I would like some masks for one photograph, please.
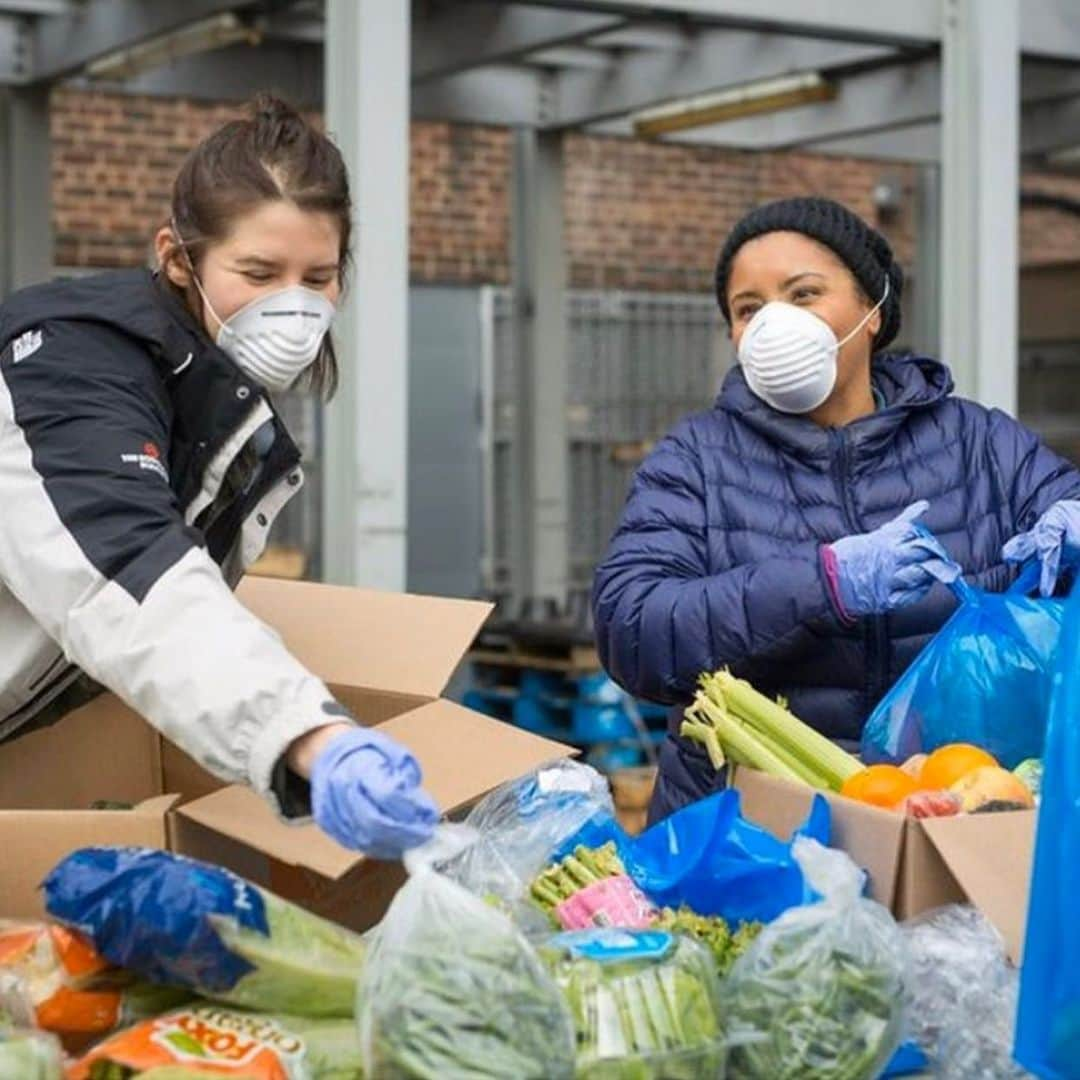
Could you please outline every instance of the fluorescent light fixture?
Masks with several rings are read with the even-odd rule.
[[[190,24],[96,59],[86,66],[85,73],[91,79],[118,81],[128,79],[186,56],[217,49],[241,42],[256,45],[262,40],[260,31],[244,23],[233,12],[226,12]]]
[[[818,72],[809,72],[749,83],[684,99],[638,112],[631,116],[635,134],[642,137],[652,137],[807,104],[831,100],[836,97],[836,87]]]

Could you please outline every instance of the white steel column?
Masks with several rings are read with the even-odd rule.
[[[960,393],[1015,414],[1017,399],[1018,331],[1019,129],[1019,0],[944,0],[943,70],[941,358],[953,368]]]
[[[354,208],[354,267],[349,290],[335,326],[342,380],[340,391],[325,413],[323,517],[323,576],[326,581],[393,590],[405,588],[406,571],[408,218],[410,5],[399,0],[326,0],[325,93],[327,131],[336,139],[348,163]]]
[[[49,86],[0,90],[0,234],[3,238],[0,261],[0,297],[28,285],[48,280],[52,276],[54,260],[51,205]]]
[[[566,419],[568,356],[566,305],[566,266],[563,219],[563,141],[561,133],[539,133],[532,129],[518,129],[515,134],[513,166],[512,235],[515,312],[517,327],[517,428],[514,457],[514,598],[524,613],[540,617],[565,610],[568,584],[568,432]]]

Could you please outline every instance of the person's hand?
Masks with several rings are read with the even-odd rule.
[[[1004,545],[1002,551],[1003,558],[1009,562],[1021,563],[1036,556],[1041,563],[1040,592],[1045,598],[1052,595],[1056,585],[1063,555],[1075,562],[1080,556],[1080,501],[1059,501],[1051,506],[1038,520],[1030,531],[1015,536]]]
[[[874,531],[842,538],[827,546],[827,564],[832,563],[830,575],[835,574],[835,590],[842,609],[849,616],[877,614],[903,607],[920,599],[936,581],[951,581],[958,575],[959,569],[949,558],[938,542],[921,530],[916,521],[928,508],[926,500],[920,500]]]
[[[344,846],[381,859],[398,859],[407,850],[429,839],[439,818],[438,808],[422,788],[420,768],[412,754],[400,744],[376,730],[358,727],[335,735],[320,751],[311,771],[312,804],[315,821],[325,832]]]

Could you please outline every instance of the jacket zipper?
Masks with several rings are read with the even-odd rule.
[[[865,620],[864,641],[867,659],[865,685],[869,703],[876,702],[884,691],[887,678],[888,644],[886,618],[882,615],[874,615]],[[835,449],[833,474],[840,493],[842,508],[846,526],[851,534],[862,532],[862,526],[857,517],[851,498],[848,481],[848,455],[847,440],[843,432],[837,429],[831,429],[831,436]]]

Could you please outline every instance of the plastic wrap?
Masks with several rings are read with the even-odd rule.
[[[539,951],[564,994],[573,1014],[577,1036],[577,1077],[581,1080],[650,1080],[697,1080],[700,1076],[718,1080],[723,1076],[725,1051],[718,1007],[719,985],[710,952],[690,938],[661,931],[635,931],[610,929],[562,933],[553,937]]]
[[[819,902],[790,909],[766,928],[734,966],[722,989],[722,1010],[729,1040],[728,1076],[736,1080],[874,1080],[899,1046],[903,1025],[903,991],[906,968],[904,939],[887,909],[861,896],[865,876],[845,854],[822,847],[815,841],[801,836],[793,843],[794,855],[810,886],[823,898]]]
[[[81,1049],[91,1039],[177,1005],[191,996],[186,989],[163,987],[137,981],[131,974],[109,964],[79,935],[63,927],[38,923],[0,922],[0,1024],[5,1020],[18,1026],[46,1030],[58,1035],[69,1050]]]
[[[930,912],[901,927],[908,945],[910,969],[907,987],[909,1030],[936,1069],[934,1075],[951,1080],[968,1080],[985,1077],[995,1080],[1016,1080],[1031,1075],[1011,1061],[1018,990],[1018,972],[1008,964],[1000,934],[977,909],[966,905],[953,905]]]
[[[40,1032],[6,1027],[0,1022],[0,1079],[5,1080],[63,1080],[62,1054],[59,1043],[54,1036]]]
[[[107,1038],[69,1067],[66,1080],[123,1080],[127,1077],[234,1076],[241,1080],[361,1080],[363,1075],[354,1020],[276,1016],[233,1009],[202,1001],[134,1026]]]
[[[591,820],[614,821],[614,807],[607,782],[594,768],[571,761],[559,761],[517,780],[501,785],[481,800],[468,815],[465,824],[474,829],[479,837],[443,867],[443,873],[476,895],[499,900],[521,922],[543,932],[549,928],[527,902],[530,884],[565,841]]]
[[[440,1080],[450,1077],[550,1080],[573,1077],[574,1041],[572,1020],[560,993],[534,951],[508,916],[435,869],[444,859],[444,845],[454,836],[453,826],[441,826],[431,844],[408,853],[405,862],[411,876],[394,899],[376,934],[360,981],[357,1014],[365,1074],[383,1080]]]
[[[287,902],[218,867],[154,849],[99,847],[80,849],[60,862],[45,881],[47,911],[57,920],[84,933],[104,958],[155,983],[185,987],[203,996],[246,1007],[298,1015],[348,1017],[354,1012],[356,980],[366,951],[360,936]]]
[[[864,760],[902,762],[913,755],[953,743],[971,743],[987,749],[1004,766],[1012,769],[1024,760],[1042,755],[1054,652],[1060,636],[1063,602],[1026,595],[1038,582],[1038,564],[1030,564],[1008,591],[1000,595],[974,588],[959,578],[950,585],[961,605],[879,703],[864,727],[862,746]]]

